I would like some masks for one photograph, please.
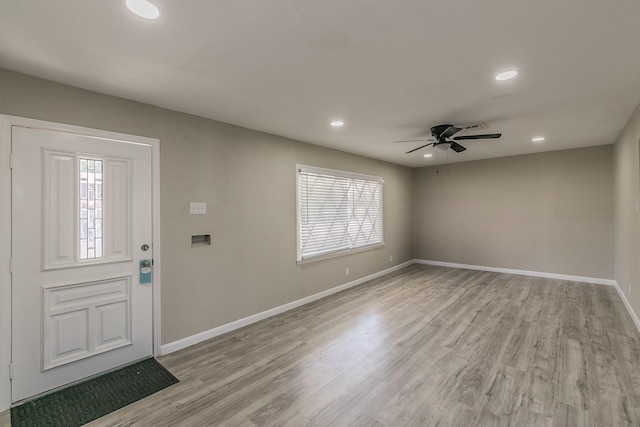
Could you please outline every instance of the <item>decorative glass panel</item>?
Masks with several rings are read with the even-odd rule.
[[[81,159],[79,167],[80,175],[79,194],[80,192],[80,221],[79,225],[80,229],[79,235],[80,259],[85,260],[100,258],[103,256],[102,203],[102,161],[93,159]]]

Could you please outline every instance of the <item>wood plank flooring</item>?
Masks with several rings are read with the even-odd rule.
[[[89,424],[93,426],[536,426],[640,426],[640,337],[614,287],[514,275],[419,265],[415,265],[385,277],[159,359],[182,382]],[[9,418],[0,413],[0,425]]]

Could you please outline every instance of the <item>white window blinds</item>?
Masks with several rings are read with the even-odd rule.
[[[382,195],[383,179],[378,177],[306,166],[297,166],[298,251],[296,260],[301,261],[375,245],[383,245],[383,216]]]

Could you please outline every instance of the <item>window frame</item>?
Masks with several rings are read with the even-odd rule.
[[[380,248],[385,245],[384,234],[384,180],[381,176],[377,176],[313,166],[296,164],[296,251],[296,264],[302,264],[370,250]],[[302,209],[300,197],[301,195],[300,186],[301,180],[300,178],[302,173],[316,174],[329,176],[337,178],[354,179],[375,182],[379,184],[378,191],[379,192],[378,219],[380,223],[380,241],[361,245],[332,249],[311,255],[303,255],[301,245],[301,221]],[[353,210],[353,199],[349,203],[349,209]]]

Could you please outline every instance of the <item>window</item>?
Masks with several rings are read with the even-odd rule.
[[[320,257],[325,257],[364,248],[377,247],[383,245],[383,215],[382,194],[383,178],[333,170],[297,165],[297,190],[298,232],[297,262],[306,261]]]
[[[80,187],[79,191],[80,197],[80,234],[80,259],[83,260],[102,258],[103,254],[102,211],[102,182],[103,178],[102,171],[102,160],[88,159],[81,158],[79,161],[79,167]]]

